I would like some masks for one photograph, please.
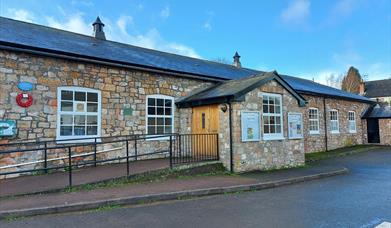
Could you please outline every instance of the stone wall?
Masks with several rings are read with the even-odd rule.
[[[326,150],[325,129],[325,121],[324,117],[325,113],[324,108],[324,100],[326,105],[326,117],[327,137],[328,149],[330,150],[342,147],[355,145],[359,144],[363,144],[367,142],[367,138],[366,121],[361,119],[361,115],[365,112],[369,105],[365,103],[336,99],[326,98],[315,96],[304,95],[304,97],[308,103],[303,113],[303,117],[305,142],[305,152],[307,153],[324,151]],[[309,108],[317,108],[319,115],[319,134],[309,134]],[[330,126],[330,119],[329,112],[332,108],[338,110],[339,124],[340,133],[331,133]],[[350,133],[348,127],[348,111],[354,111],[356,116],[356,133]]]
[[[304,164],[304,139],[288,139],[287,120],[287,112],[301,112],[301,109],[298,105],[298,101],[274,80],[246,94],[244,102],[236,102],[232,104],[233,112],[233,137],[234,171],[239,172],[253,170],[263,170],[297,166]],[[260,141],[242,142],[241,129],[241,111],[262,111],[262,97],[257,96],[259,92],[264,92],[282,94],[283,98],[283,110],[284,140],[266,140],[262,139],[262,133]],[[220,138],[220,149],[221,159],[228,168],[230,158],[229,153],[229,129],[227,123],[229,123],[229,111],[220,115],[220,121],[221,133],[225,136]]]
[[[159,94],[171,96],[177,98],[185,96],[197,89],[208,87],[213,83],[194,79],[133,70],[86,63],[77,62],[61,59],[4,51],[0,50],[0,119],[16,120],[17,128],[17,136],[12,138],[0,138],[0,144],[30,140],[52,140],[56,138],[57,104],[57,87],[62,86],[76,86],[96,89],[101,91],[102,99],[101,136],[111,136],[135,134],[145,134],[146,95]],[[19,107],[16,103],[16,95],[20,92],[16,85],[22,81],[34,84],[33,90],[29,92],[34,98],[33,105],[27,108]],[[191,109],[184,109],[179,111],[175,109],[174,132],[190,132],[190,119]],[[42,152],[37,152],[32,156],[23,157],[3,155],[0,159],[0,168],[2,165],[42,159]],[[139,145],[139,153],[167,148],[167,142],[155,141],[145,141]],[[124,145],[108,144],[99,149],[106,150],[112,150],[117,147],[117,151],[110,152],[110,156],[116,157],[124,154]],[[123,115],[124,107],[132,107],[132,115]],[[55,156],[63,156],[59,154]]]
[[[391,145],[391,119],[389,118],[387,119],[379,119],[379,125],[380,143],[383,145]]]

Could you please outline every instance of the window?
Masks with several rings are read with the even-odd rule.
[[[349,133],[356,133],[356,127],[355,112],[353,111],[349,111],[348,114],[348,125]]]
[[[151,95],[147,97],[147,113],[146,111],[147,117],[147,134],[153,135],[160,134],[169,134],[173,133],[173,111],[174,113],[173,106],[174,101],[172,97],[161,95]]]
[[[276,139],[283,139],[282,124],[282,96],[277,94],[269,94],[263,93],[262,98],[263,96],[263,110],[262,119],[264,138],[265,140]]]
[[[312,134],[319,134],[319,118],[318,109],[316,108],[310,108],[309,111],[309,133]]]
[[[57,140],[67,139],[71,139],[99,137],[101,125],[100,117],[101,113],[101,95],[100,91],[92,89],[77,87],[59,87],[57,97],[58,97],[57,132]]]
[[[330,125],[331,133],[339,133],[339,126],[338,115],[338,111],[336,110],[331,110],[330,113]]]

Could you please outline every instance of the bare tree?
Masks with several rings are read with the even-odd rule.
[[[340,74],[341,75],[331,74],[327,76],[326,75],[325,81],[326,79],[326,85],[332,87],[337,88],[341,88],[341,83],[343,76]]]
[[[362,81],[363,80],[358,70],[355,68],[351,66],[348,71],[346,75],[342,80],[342,84],[341,86],[342,90],[348,91],[349,92],[358,94],[360,92],[359,90],[360,84]]]

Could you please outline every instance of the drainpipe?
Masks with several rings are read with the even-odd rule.
[[[325,138],[325,148],[327,152],[328,150],[328,140],[327,125],[327,118],[326,103],[326,99],[327,98],[323,97],[324,114],[324,122]]]
[[[230,172],[233,173],[234,171],[233,154],[233,138],[232,133],[233,135],[232,130],[232,106],[230,102],[228,103],[229,107],[229,123],[230,145]]]

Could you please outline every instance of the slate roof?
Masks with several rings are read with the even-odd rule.
[[[39,25],[0,17],[0,49],[10,49],[17,48],[24,51],[41,51],[42,53],[59,54],[71,57],[80,57],[93,60],[103,61],[106,63],[114,63],[123,64],[127,66],[137,67],[141,66],[150,69],[157,69],[169,72],[188,74],[202,77],[206,79],[222,80],[237,79],[251,76],[259,74],[264,72],[245,68],[238,68],[231,65],[177,55],[116,42],[105,40],[96,39],[92,37]],[[300,92],[323,95],[345,99],[350,99],[365,102],[373,102],[367,98],[332,88],[307,80],[295,77],[287,76],[280,76],[294,89]]]
[[[370,118],[391,118],[391,106],[387,105],[376,104],[376,105],[371,106],[365,113],[365,114],[361,117],[365,119]]]
[[[369,81],[365,82],[365,96],[370,98],[383,97],[387,97],[391,96],[391,79],[385,79],[383,80]]]
[[[256,75],[244,78],[233,80],[226,81],[215,85],[208,88],[204,90],[179,100],[175,103],[180,107],[185,107],[197,105],[201,105],[224,102],[233,101],[241,101],[244,99],[244,95],[250,91],[274,79],[278,82],[287,90],[297,99],[300,106],[304,106],[306,102],[304,98],[300,95],[286,82],[280,77],[276,71],[271,72],[263,72]]]

